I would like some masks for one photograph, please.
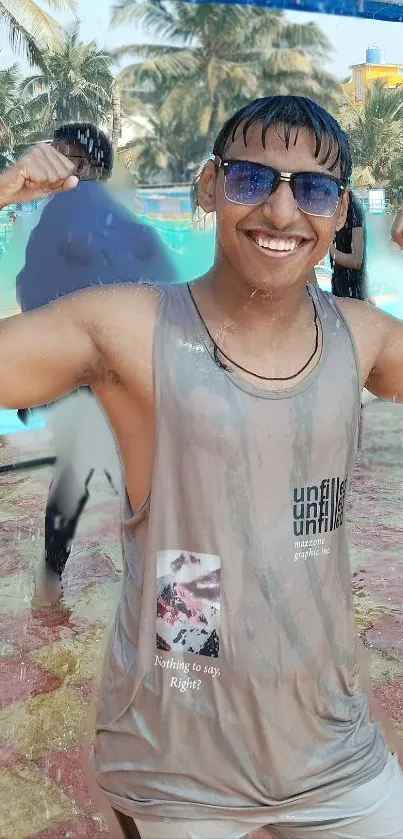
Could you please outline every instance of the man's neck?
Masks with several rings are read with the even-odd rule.
[[[287,289],[261,291],[235,278],[230,282],[217,271],[214,267],[204,276],[200,285],[196,284],[196,292],[210,311],[210,316],[214,311],[216,319],[229,323],[240,329],[257,329],[261,326],[266,327],[270,324],[271,330],[280,332],[288,329],[307,312],[309,320],[311,315],[311,305],[305,281]]]

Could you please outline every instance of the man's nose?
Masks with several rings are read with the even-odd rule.
[[[280,181],[279,185],[263,204],[263,212],[266,218],[272,225],[280,230],[286,228],[298,218],[300,212],[293,195],[290,183],[287,181]]]

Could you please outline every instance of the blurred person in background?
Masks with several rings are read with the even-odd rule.
[[[351,190],[349,197],[349,201],[346,221],[343,227],[336,233],[335,240],[329,251],[333,270],[332,275],[332,293],[337,297],[347,297],[364,300],[368,300],[368,293],[366,273],[366,234],[364,213],[362,205]]]
[[[63,125],[55,131],[52,145],[76,164],[79,183],[75,190],[56,194],[44,205],[39,222],[30,235],[26,250],[25,264],[17,277],[16,296],[23,312],[35,310],[60,297],[91,287],[122,283],[170,284],[176,279],[175,270],[157,233],[149,226],[138,221],[116,198],[105,182],[111,177],[113,165],[113,152],[109,137],[89,122]],[[121,482],[120,462],[114,439],[104,414],[88,388],[82,388],[48,407],[45,412],[46,424],[53,435],[56,458],[56,463],[47,503],[45,519],[45,562],[40,565],[36,591],[42,599],[57,601],[62,593],[62,575],[69,556],[79,520],[89,496],[89,483],[95,469],[101,468],[116,492],[120,492]],[[23,409],[18,412],[21,421],[27,424],[29,412]]]
[[[329,251],[333,270],[332,275],[332,293],[337,297],[348,297],[374,303],[369,296],[366,271],[366,231],[364,210],[361,203],[351,190],[350,192],[346,222],[342,229],[336,233],[335,242],[331,247]],[[362,407],[376,399],[368,390],[364,389],[362,395]],[[361,444],[362,426],[360,421],[359,448]]]
[[[346,220],[343,227],[335,234],[335,242],[331,245],[329,252],[332,268],[331,290],[334,296],[342,298],[346,297],[373,302],[369,296],[366,272],[366,232],[364,211],[361,203],[351,190],[350,193]],[[362,395],[362,406],[377,398],[364,389]],[[360,425],[360,444],[362,430]]]

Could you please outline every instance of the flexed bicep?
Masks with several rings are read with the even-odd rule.
[[[76,388],[79,384],[86,383],[102,369],[102,355],[93,339],[77,295],[54,303],[37,310],[8,318],[0,322],[0,405],[10,408],[30,407],[46,403]]]
[[[150,376],[154,326],[159,296],[147,287],[128,285],[118,285],[90,289],[66,296],[40,309],[0,321],[0,405],[9,408],[32,407],[52,401],[83,384],[91,386],[98,391],[118,387],[130,392],[136,399],[147,387]]]

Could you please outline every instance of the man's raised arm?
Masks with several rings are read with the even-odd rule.
[[[102,369],[102,355],[91,334],[91,317],[94,307],[94,302],[89,293],[67,298],[31,313],[11,317],[0,321],[0,406],[10,408],[30,407],[45,404],[74,389],[82,383],[90,383]]]

